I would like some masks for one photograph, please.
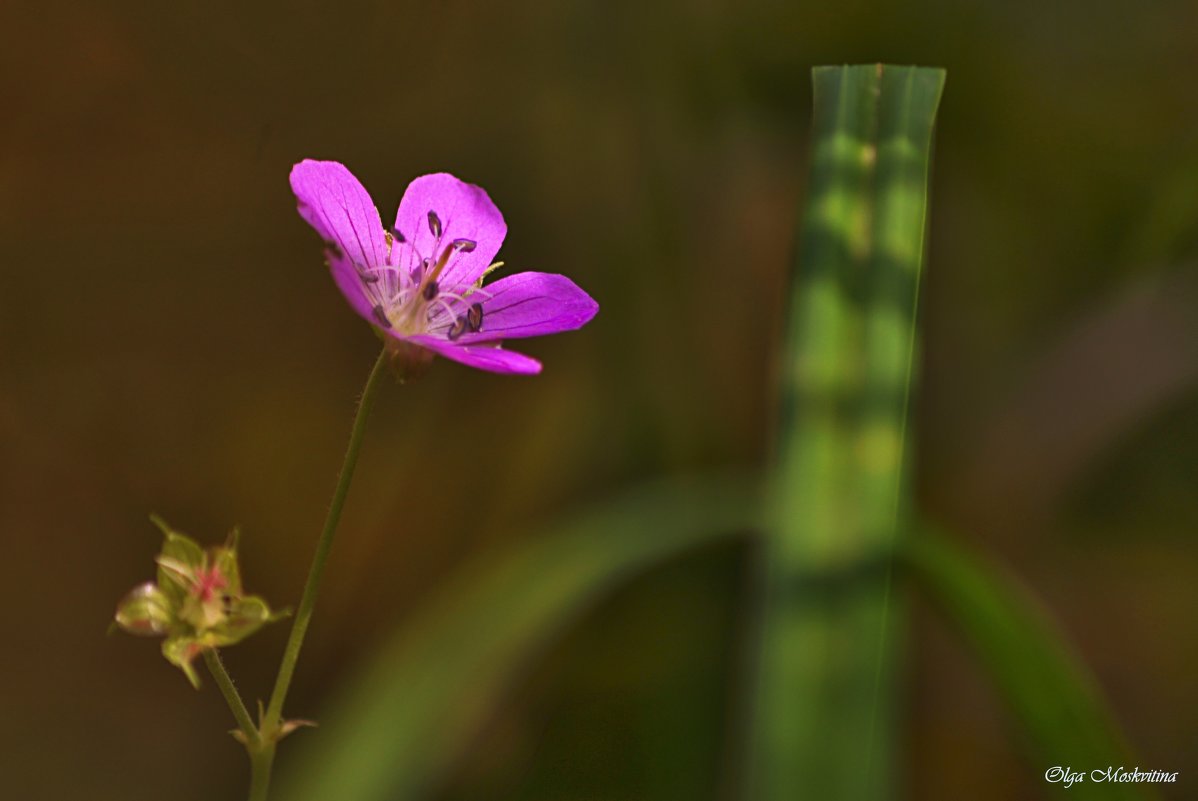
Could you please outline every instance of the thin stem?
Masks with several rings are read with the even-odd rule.
[[[216,649],[208,649],[204,651],[205,661],[209,670],[225,698],[239,727],[246,738],[247,748],[254,749],[259,741],[259,733],[248,710],[223,664]]]
[[[284,703],[316,601],[319,587],[355,468],[363,438],[367,419],[386,366],[387,354],[385,348],[379,355],[366,382],[352,427],[349,442],[336,487],[303,591],[266,713],[261,726],[262,739],[269,744],[269,756],[263,756],[265,775],[262,779],[262,796],[250,796],[255,801],[265,797],[265,788],[269,778],[270,761],[273,757],[273,743],[276,737]],[[255,770],[255,782],[259,781]]]
[[[249,797],[249,801],[266,801],[270,782],[272,766],[275,753],[275,742],[263,742],[257,751],[251,751],[251,785]]]

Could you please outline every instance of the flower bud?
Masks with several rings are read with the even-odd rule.
[[[272,612],[264,599],[243,593],[237,554],[238,536],[236,529],[225,544],[205,550],[192,539],[171,529],[159,518],[152,518],[163,532],[164,542],[157,559],[157,580],[137,586],[118,605],[114,621],[118,627],[133,634],[165,637],[162,647],[163,657],[182,670],[195,687],[200,683],[191,661],[205,651],[237,643],[263,626],[288,614]]]

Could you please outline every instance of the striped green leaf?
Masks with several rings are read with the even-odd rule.
[[[894,693],[891,685],[898,614],[891,599],[889,558],[907,506],[903,481],[905,427],[916,339],[915,309],[924,249],[933,125],[945,77],[939,69],[872,65],[817,68],[814,72],[814,150],[806,209],[803,219],[783,376],[780,442],[773,482],[767,602],[749,798],[773,801],[804,799],[865,801],[893,796]]]

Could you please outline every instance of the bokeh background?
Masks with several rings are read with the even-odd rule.
[[[386,389],[374,420],[288,709],[318,719],[332,688],[472,554],[534,535],[537,524],[644,479],[717,467],[757,467],[768,455],[783,295],[808,157],[811,65],[882,60],[948,68],[938,131],[925,296],[922,386],[915,409],[919,504],[927,515],[1007,564],[1033,588],[1088,661],[1146,767],[1182,772],[1166,798],[1193,797],[1198,751],[1198,394],[1198,107],[1191,79],[1198,65],[1198,7],[1190,2],[712,2],[309,2],[286,4],[5,3],[0,8],[0,242],[0,632],[0,773],[8,799],[240,798],[247,771],[216,690],[192,691],[149,642],[104,634],[115,600],[149,575],[158,540],[149,511],[210,542],[240,523],[248,585],[279,605],[297,599],[375,341],[328,280],[316,239],[295,213],[286,173],[303,156],[342,160],[363,180],[388,220],[409,179],[443,169],[487,187],[511,227],[501,256],[511,268],[568,272],[603,308],[583,332],[527,343],[547,368],[537,380],[495,378],[441,362],[422,383]],[[444,792],[447,799],[719,799],[720,761],[745,583],[743,549],[708,549],[654,572],[595,609],[528,671]],[[906,686],[905,793],[916,799],[1049,797],[990,687],[938,617],[917,607]],[[286,634],[281,626],[227,652],[227,663],[251,696],[265,694]]]

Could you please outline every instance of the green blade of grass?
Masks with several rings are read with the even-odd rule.
[[[554,634],[619,584],[673,555],[757,527],[761,504],[758,491],[743,480],[684,481],[643,489],[509,551],[476,560],[410,624],[385,643],[343,695],[322,718],[320,728],[286,758],[291,768],[279,797],[288,801],[374,801],[423,799],[435,788],[497,705],[519,668]]]
[[[750,798],[772,801],[890,798],[893,794],[892,733],[895,703],[890,686],[897,615],[890,602],[889,557],[905,506],[902,484],[905,426],[916,333],[914,315],[922,260],[933,122],[944,82],[943,70],[873,65],[814,69],[814,152],[784,368],[780,444],[774,478],[767,592],[753,749]]]
[[[1106,708],[1095,680],[1052,623],[1050,617],[1015,580],[941,536],[922,531],[906,541],[905,556],[919,585],[927,592],[937,609],[951,619],[994,683],[1020,726],[1023,750],[1033,761],[1032,775],[1039,776],[1054,767],[1070,767],[1085,774],[1085,779],[1067,788],[1057,783],[1061,795],[1084,801],[1142,801],[1156,797],[1145,785],[1092,780],[1090,770],[1143,767],[1134,757]]]

